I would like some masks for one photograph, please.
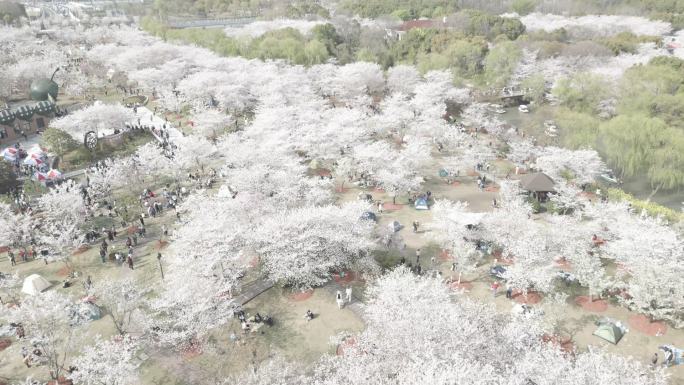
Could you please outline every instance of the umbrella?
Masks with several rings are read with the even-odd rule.
[[[59,179],[62,177],[62,173],[55,169],[50,169],[52,170],[48,171],[47,175],[46,175],[48,179],[53,180]]]
[[[32,155],[26,158],[23,163],[26,165],[37,166],[41,165],[44,162],[41,159]]]
[[[33,179],[39,182],[45,182],[47,179],[47,175],[44,173],[39,172],[35,172],[33,176]]]
[[[12,162],[16,160],[18,153],[17,149],[13,147],[8,147],[2,151],[2,154],[3,158],[7,160]]]
[[[33,146],[27,151],[27,153],[28,155],[33,156],[35,155],[42,158],[43,157],[47,156],[46,155],[45,151],[37,144]]]

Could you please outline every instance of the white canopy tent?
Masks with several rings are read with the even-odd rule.
[[[52,285],[48,281],[41,276],[37,274],[33,274],[25,278],[23,283],[22,290],[23,293],[31,295],[36,295],[50,287]]]

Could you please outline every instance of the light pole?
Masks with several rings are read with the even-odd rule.
[[[157,257],[159,264],[159,266],[161,274],[162,279],[164,279],[164,275],[163,268],[161,261],[162,256],[161,253],[158,252]]]

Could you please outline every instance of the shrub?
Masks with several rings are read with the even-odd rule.
[[[628,193],[616,188],[609,188],[607,191],[608,198],[613,200],[630,202],[635,209],[643,211],[650,215],[655,217],[659,216],[673,223],[684,219],[684,214],[655,203],[638,199]]]

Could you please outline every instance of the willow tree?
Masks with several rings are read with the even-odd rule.
[[[671,189],[684,185],[684,135],[679,130],[667,126],[663,120],[640,115],[621,115],[600,126],[600,140],[602,149],[607,156],[610,163],[617,168],[621,175],[629,177],[641,174],[646,174],[652,187],[652,196],[662,188]]]

